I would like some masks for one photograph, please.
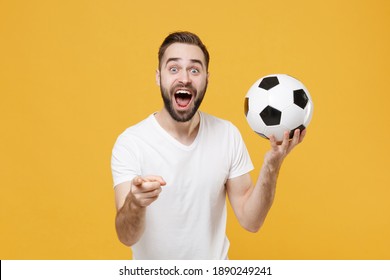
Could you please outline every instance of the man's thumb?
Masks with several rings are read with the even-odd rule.
[[[141,185],[143,181],[142,177],[140,176],[136,176],[133,180],[133,185],[137,186],[141,186]]]

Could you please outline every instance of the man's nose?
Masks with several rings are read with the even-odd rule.
[[[185,85],[190,84],[191,82],[191,78],[189,73],[187,72],[189,71],[183,71],[180,73],[179,82],[180,82]]]

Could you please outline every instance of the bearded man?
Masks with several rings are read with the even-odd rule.
[[[144,120],[127,129],[118,137],[112,152],[112,170],[117,211],[116,220],[116,229],[120,242],[132,247],[133,259],[228,259],[229,241],[226,235],[226,194],[240,224],[250,232],[256,232],[260,229],[273,202],[278,174],[284,159],[295,146],[303,140],[305,132],[295,131],[293,139],[289,142],[289,131],[286,132],[282,143],[277,143],[274,137],[270,137],[270,150],[265,154],[264,161],[256,183],[252,183],[249,172],[254,169],[249,154],[238,129],[231,123],[198,110],[207,90],[209,74],[208,69],[210,56],[207,49],[197,35],[189,32],[175,32],[165,38],[159,50],[159,65],[156,74],[156,82],[160,86],[164,107]]]

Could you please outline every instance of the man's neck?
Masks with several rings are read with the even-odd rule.
[[[179,122],[173,119],[165,108],[155,114],[155,118],[162,128],[168,132],[171,136],[184,145],[191,145],[195,139],[198,133],[200,124],[200,119],[199,112],[196,113],[192,119],[186,122]]]

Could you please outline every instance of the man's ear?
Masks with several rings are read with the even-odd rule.
[[[156,73],[156,83],[159,87],[160,85],[160,72],[157,68]]]

